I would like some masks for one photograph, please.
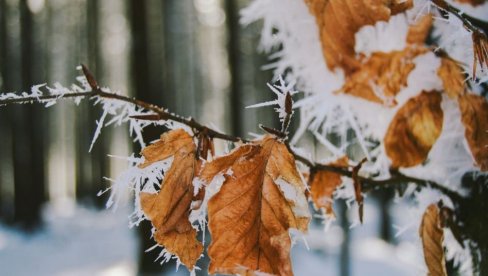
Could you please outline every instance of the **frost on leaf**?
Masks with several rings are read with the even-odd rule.
[[[483,171],[488,171],[488,103],[484,97],[473,94],[466,94],[459,97],[459,104],[461,112],[461,118],[462,122],[465,127],[465,136],[472,154],[478,166]]]
[[[379,21],[388,21],[391,16],[409,9],[414,3],[410,0],[400,0],[388,1],[376,0],[372,1],[368,0],[305,0],[312,15],[314,15],[319,29],[322,46],[322,50],[328,67],[332,69],[339,67],[344,69],[347,74],[360,68],[361,65],[356,58],[355,48],[355,34],[362,26],[371,25]]]
[[[462,69],[460,64],[454,60],[448,57],[443,57],[441,60],[441,64],[437,72],[438,75],[442,81],[443,86],[444,90],[451,99],[456,99],[465,92],[465,86],[464,84],[465,76]]]
[[[440,93],[435,91],[427,92],[425,91],[410,99],[398,110],[389,126],[386,134],[384,138],[384,144],[387,156],[391,159],[393,168],[415,166],[425,161],[430,150],[440,135],[442,129],[443,113],[441,106],[442,97]]]
[[[444,239],[444,233],[441,227],[441,221],[437,205],[431,203],[427,208],[423,216],[419,230],[419,234],[422,240],[424,258],[429,271],[428,275],[437,276],[443,276],[447,275],[445,265],[445,258],[442,244]]]
[[[305,187],[296,168],[294,157],[290,153],[284,144],[269,136],[265,136],[262,140],[239,147],[229,154],[214,160],[203,167],[200,178],[209,183],[216,175],[231,170],[233,175],[224,174],[225,180],[219,192],[208,202],[209,230],[212,236],[212,242],[209,247],[208,252],[211,261],[209,269],[209,273],[245,274],[250,275],[256,272],[284,275],[292,275],[292,271],[289,253],[291,242],[288,231],[291,227],[306,232],[310,216],[305,195]]]
[[[141,192],[140,196],[142,209],[155,228],[154,238],[158,244],[165,247],[167,251],[177,256],[185,266],[192,270],[194,267],[203,250],[203,246],[196,238],[196,231],[192,226],[189,220],[189,216],[194,190],[192,182],[200,166],[200,162],[196,160],[196,147],[191,136],[182,129],[176,129],[163,134],[157,142],[143,149],[142,154],[145,158],[145,162],[139,166],[143,168],[157,162],[173,156],[174,158],[172,165],[165,176],[160,190],[158,194]]]
[[[349,76],[341,90],[345,93],[371,101],[387,105],[387,106],[396,105],[395,96],[399,93],[400,89],[406,86],[408,77],[410,73],[415,67],[413,60],[416,56],[427,52],[427,49],[422,47],[408,47],[401,51],[393,51],[389,53],[379,52],[373,53],[362,65],[360,69]]]
[[[330,171],[322,170],[318,170],[312,174],[311,178],[310,191],[313,202],[316,209],[323,209],[325,215],[331,217],[335,217],[335,215],[332,207],[333,203],[333,194],[337,187],[339,187],[342,183],[342,178],[341,174],[335,173]],[[346,167],[348,166],[348,159],[346,156],[339,159],[332,163],[328,164],[329,166]]]

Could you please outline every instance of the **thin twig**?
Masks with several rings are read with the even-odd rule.
[[[93,91],[86,92],[70,93],[62,95],[50,95],[25,97],[0,100],[0,105],[41,102],[49,100],[80,97],[89,98],[98,97],[117,100],[133,104],[146,110],[155,112],[147,118],[154,120],[156,115],[161,120],[170,120],[181,123],[190,127],[198,133],[205,133],[208,137],[220,139],[233,142],[250,142],[247,140],[236,136],[230,135],[214,130],[199,123],[192,118],[184,118],[169,112],[161,107],[139,100],[114,93],[104,92],[98,85],[95,79],[84,65],[82,65],[83,71]],[[358,179],[361,183],[363,192],[371,191],[376,188],[382,188],[404,183],[414,183],[421,187],[430,187],[440,191],[454,200],[460,200],[461,196],[457,193],[435,182],[407,176],[397,171],[391,171],[391,178],[380,180],[359,176]],[[352,178],[353,174],[352,167],[341,167],[316,163],[294,152],[288,143],[285,143],[289,150],[295,158],[298,161],[309,167],[311,171],[316,171],[320,170],[333,172],[348,177]],[[282,136],[286,134],[278,130],[268,128],[260,126],[269,132],[276,132],[276,136]],[[139,117],[138,119],[144,119],[144,117]]]
[[[488,25],[488,22],[486,22],[476,18],[474,18],[464,13],[457,8],[448,3],[444,0],[431,0],[435,5],[446,12],[447,12],[455,16],[460,19],[465,27],[466,28],[472,32],[486,32],[486,29]]]

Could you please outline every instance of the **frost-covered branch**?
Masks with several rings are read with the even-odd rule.
[[[172,113],[163,108],[153,104],[118,94],[104,91],[98,84],[95,78],[87,68],[82,65],[82,69],[89,86],[79,90],[81,92],[45,95],[28,94],[16,95],[9,93],[7,97],[0,98],[0,105],[30,103],[42,103],[60,99],[71,98],[81,99],[86,98],[100,98],[120,101],[131,104],[140,108],[140,109],[152,112],[152,114],[134,115],[128,117],[137,120],[162,121],[173,121],[187,126],[199,133],[203,133],[211,138],[215,138],[233,142],[250,142],[240,137],[223,133],[203,125],[192,118],[185,118]],[[418,186],[423,187],[430,187],[443,193],[454,200],[458,200],[462,197],[457,193],[436,182],[426,180],[405,175],[393,169],[390,173],[390,178],[378,180],[374,178],[358,176],[358,180],[362,183],[362,190],[365,192],[378,188],[388,187],[404,183],[413,183]],[[281,138],[286,138],[287,134],[287,126],[291,118],[292,112],[292,106],[291,95],[295,94],[290,85],[285,86],[282,79],[280,87],[272,87],[278,98],[276,101],[265,103],[264,105],[278,104],[277,112],[280,112],[280,119],[282,119],[283,127],[282,131],[262,126],[260,127],[266,131]],[[309,167],[310,171],[316,171],[320,170],[333,172],[351,178],[353,177],[353,167],[349,166],[343,167],[328,165],[312,161],[305,157],[295,152],[287,142],[288,148],[295,158],[298,161]],[[288,93],[278,93],[277,89],[281,90],[286,89]]]
[[[488,22],[472,17],[467,14],[462,12],[462,11],[448,3],[444,0],[431,0],[435,5],[446,12],[452,14],[458,18],[462,21],[465,27],[473,33],[482,31],[486,33],[488,30]]]

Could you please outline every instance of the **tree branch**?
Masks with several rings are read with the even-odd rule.
[[[190,127],[198,133],[204,132],[208,137],[220,139],[233,142],[250,142],[240,137],[229,135],[209,128],[199,123],[192,118],[184,118],[169,112],[163,108],[146,102],[114,93],[104,92],[97,83],[95,79],[86,67],[81,65],[92,91],[88,92],[70,93],[62,95],[46,95],[38,97],[34,96],[0,100],[0,105],[41,102],[48,100],[82,97],[87,98],[99,97],[107,99],[112,99],[130,103],[147,110],[155,113],[151,115],[139,116],[134,116],[135,119],[162,120],[170,120],[181,123]],[[391,170],[391,177],[387,179],[377,180],[373,178],[362,177],[358,177],[364,192],[370,191],[376,188],[382,188],[404,183],[413,183],[421,187],[430,187],[443,193],[456,201],[462,199],[459,194],[435,182],[407,176],[396,170]],[[309,167],[311,171],[321,170],[333,172],[351,178],[353,177],[352,167],[341,167],[322,164],[314,162],[294,152],[288,143],[284,143],[295,158],[295,160],[300,162]],[[282,138],[286,134],[280,131],[260,126],[265,130]]]
[[[460,19],[465,27],[473,33],[482,31],[482,32],[486,33],[488,28],[488,22],[472,17],[464,13],[457,8],[448,3],[444,0],[431,0],[436,6],[444,11],[453,15]]]

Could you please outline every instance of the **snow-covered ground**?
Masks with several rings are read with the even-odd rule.
[[[139,250],[136,230],[128,227],[128,209],[121,208],[114,212],[110,210],[96,211],[73,205],[65,205],[61,208],[47,207],[44,213],[46,223],[43,230],[31,236],[27,236],[11,228],[0,225],[0,275],[40,275],[87,275],[116,276],[136,275]],[[419,275],[419,271],[411,266],[408,255],[415,251],[410,243],[400,242],[398,246],[388,244],[375,237],[378,230],[378,211],[374,204],[368,203],[365,209],[365,225],[351,228],[351,271],[353,275]],[[295,275],[339,275],[339,263],[340,249],[343,233],[337,223],[333,223],[327,232],[324,232],[321,225],[314,225],[306,239],[310,250],[308,250],[302,240],[298,240],[292,251],[292,257]],[[178,275],[185,275],[181,269]],[[355,215],[351,208],[351,217]],[[201,271],[198,275],[205,275]]]

